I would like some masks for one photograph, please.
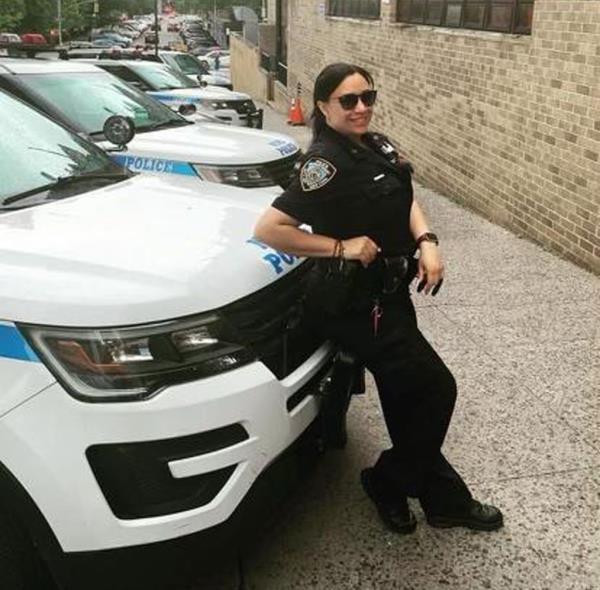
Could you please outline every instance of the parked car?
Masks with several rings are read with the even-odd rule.
[[[19,34],[3,32],[5,33],[0,33],[0,43],[7,44],[22,43],[22,39],[17,35]]]
[[[111,153],[113,159],[135,171],[174,176],[186,176],[200,186],[206,181],[228,184],[248,189],[262,198],[268,193],[272,197],[280,192],[289,182],[300,153],[298,146],[291,138],[280,134],[209,123],[193,124],[149,96],[99,68],[88,63],[59,61],[47,62],[19,59],[0,59],[0,87],[22,98],[75,131],[87,135],[105,149],[113,147],[106,139],[103,128],[107,115],[125,115],[133,120],[137,133],[126,149]]]
[[[20,36],[23,43],[30,44],[47,44],[47,39],[41,33],[29,32],[30,33],[25,33]]]
[[[93,43],[98,39],[109,39],[113,40],[115,45],[120,45],[124,47],[129,47],[131,44],[131,39],[127,37],[113,31],[109,29],[100,29],[92,32],[90,36]]]
[[[262,128],[262,110],[257,108],[249,95],[231,91],[222,87],[212,86],[200,86],[189,78],[162,64],[150,61],[130,60],[112,60],[101,60],[96,64],[136,87],[147,92],[156,99],[177,110],[183,105],[194,104],[197,109],[205,111],[232,125]]]
[[[188,52],[197,57],[201,60],[203,55],[204,55],[210,51],[217,49],[220,49],[220,47],[207,42],[206,44],[202,44],[195,47],[189,50]]]
[[[305,283],[310,263],[276,251],[251,239],[252,226],[260,210],[242,189],[208,183],[190,190],[187,180],[127,173],[97,147],[0,90],[0,276],[0,377],[4,391],[0,399],[0,575],[3,590],[42,589],[50,586],[40,572],[43,561],[59,590],[135,590],[190,585],[200,565],[218,559],[220,551],[235,551],[244,514],[256,514],[261,486],[281,488],[299,468],[298,452],[317,437],[318,392],[328,378],[332,347],[311,335],[296,303]],[[130,133],[126,119],[108,119],[107,134]],[[263,511],[272,510],[273,496],[263,497]]]
[[[122,48],[126,48],[126,45],[122,42],[118,41],[111,37],[98,37],[91,42],[91,48],[111,48],[115,47]]]
[[[209,84],[232,89],[232,85],[229,70],[224,68],[220,69],[211,68],[210,62],[206,61],[203,63],[201,57],[200,59],[190,53],[174,51],[159,51],[159,57],[162,62],[177,70],[189,78],[194,81],[199,80],[205,81]]]
[[[214,49],[201,56],[197,56],[200,62],[205,61],[207,62],[210,70],[230,70],[230,50]]]

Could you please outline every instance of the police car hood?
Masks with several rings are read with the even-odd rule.
[[[231,84],[231,79],[230,75],[229,70],[217,73],[213,71],[208,74],[202,74],[202,80],[209,84]]]
[[[248,165],[263,164],[275,161],[297,152],[300,147],[289,137],[281,134],[241,127],[199,122],[193,125],[170,128],[137,134],[128,145],[128,149],[120,154],[124,157],[140,156],[145,159],[159,158],[168,160],[217,165]],[[142,170],[151,166],[151,162],[140,161],[127,164],[135,170]]]
[[[149,91],[148,94],[159,100],[172,99],[180,99],[190,103],[200,100],[239,101],[244,101],[251,100],[250,96],[246,94],[229,90],[225,88],[217,86],[206,86],[206,87],[174,89],[166,90]]]
[[[267,286],[299,264],[299,259],[285,255],[286,263],[270,248],[250,241],[254,224],[262,208],[256,197],[240,189],[205,183],[201,190],[178,186],[171,177],[138,176],[133,179],[45,205],[0,214],[0,276],[11,279],[0,281],[1,319],[47,325],[99,327],[137,324],[174,318],[218,308]]]

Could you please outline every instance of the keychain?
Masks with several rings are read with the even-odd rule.
[[[373,325],[373,333],[376,338],[378,332],[379,322],[383,314],[383,309],[380,307],[378,298],[374,300],[374,305],[372,309],[371,314]]]

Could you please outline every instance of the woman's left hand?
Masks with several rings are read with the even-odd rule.
[[[439,248],[436,244],[429,242],[423,242],[420,246],[420,255],[418,263],[417,279],[419,284],[424,283],[424,293],[427,294],[437,285],[443,280],[444,268]]]

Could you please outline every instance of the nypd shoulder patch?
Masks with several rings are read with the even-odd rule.
[[[338,171],[331,162],[319,157],[311,157],[303,164],[300,173],[300,181],[303,192],[313,191],[321,188],[330,182]]]

